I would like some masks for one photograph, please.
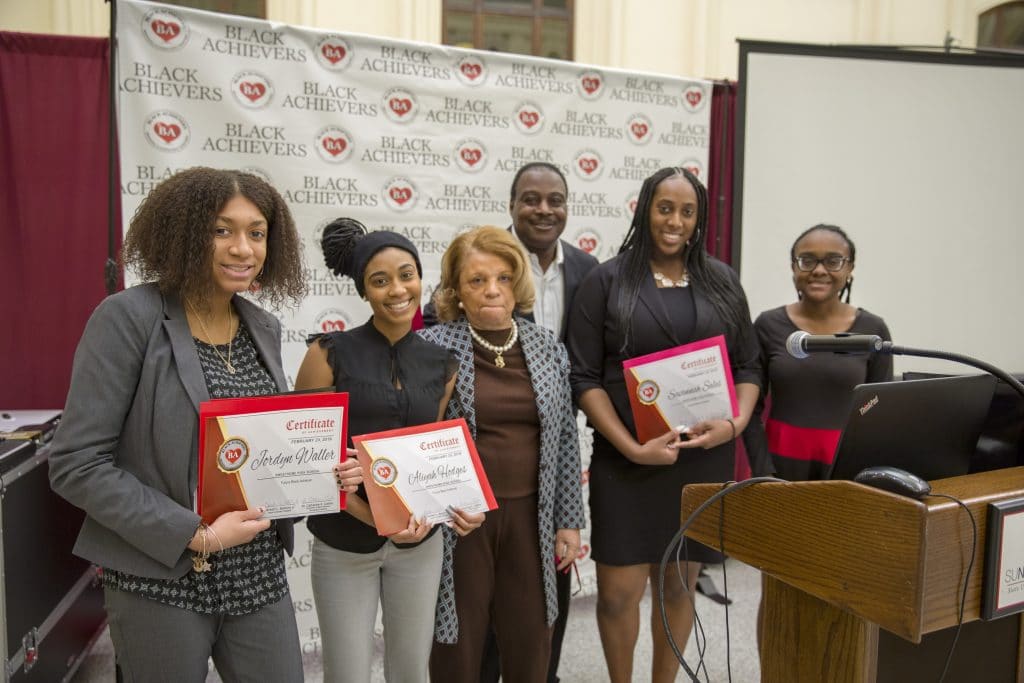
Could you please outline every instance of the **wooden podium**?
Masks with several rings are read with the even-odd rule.
[[[949,499],[929,497],[919,501],[847,481],[761,483],[731,494],[709,507],[689,528],[687,535],[763,571],[761,668],[763,682],[856,683],[938,681],[956,626],[963,579],[970,557],[972,531],[967,512]],[[980,621],[988,502],[1024,496],[1024,466],[931,482],[935,493],[951,494],[968,505],[978,526],[975,561],[967,588],[963,628],[946,681],[1024,681],[1020,614],[991,621]],[[682,520],[723,486],[719,484],[697,484],[684,487],[681,510]],[[724,523],[719,524],[724,501]]]

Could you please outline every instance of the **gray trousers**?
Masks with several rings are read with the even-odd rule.
[[[105,589],[105,602],[116,662],[124,683],[204,683],[207,677],[209,658],[213,658],[216,669],[225,683],[303,682],[303,669],[297,629],[290,594],[254,613],[241,616],[199,614],[122,591]]]
[[[429,656],[433,640],[434,618],[441,571],[443,542],[439,529],[431,538],[414,548],[400,549],[389,541],[374,553],[355,553],[338,550],[315,538],[313,546],[311,568],[312,587],[321,631],[325,683],[369,683],[374,652],[374,632],[379,602],[382,607],[382,619],[384,631],[384,675],[386,680],[398,683],[427,683]]]

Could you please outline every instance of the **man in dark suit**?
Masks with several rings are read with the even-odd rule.
[[[519,168],[512,182],[509,209],[512,220],[511,230],[527,250],[536,294],[533,312],[523,316],[556,333],[564,343],[566,337],[568,311],[577,289],[584,277],[598,262],[596,258],[562,239],[568,215],[567,205],[568,195],[566,179],[558,167],[544,162],[533,162]],[[549,683],[558,681],[557,671],[567,619],[571,592],[571,573],[559,573],[557,582],[559,615],[554,625],[548,676]],[[497,644],[492,632],[485,647],[481,683],[490,683],[498,681],[500,671]],[[432,302],[424,308],[424,325],[429,326],[437,322]]]

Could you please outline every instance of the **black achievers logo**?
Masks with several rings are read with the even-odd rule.
[[[709,134],[707,125],[699,123],[685,123],[678,121],[673,121],[670,130],[659,134],[658,139],[659,144],[706,149],[709,145]]]
[[[378,103],[368,101],[362,97],[356,87],[338,85],[316,81],[303,81],[301,91],[287,93],[281,104],[282,108],[339,114],[351,116],[378,117],[379,109]]]
[[[367,57],[360,63],[360,70],[369,72],[413,77],[417,79],[440,80],[452,80],[452,75],[450,67],[434,65],[431,59],[432,55],[426,50],[395,46],[384,45],[379,47],[379,54],[374,57]]]
[[[171,111],[163,110],[150,114],[145,120],[143,130],[144,135],[149,142],[159,150],[174,152],[181,150],[188,144],[190,137],[190,128],[183,117]]]
[[[342,309],[333,307],[322,310],[318,313],[314,321],[314,326],[317,331],[322,333],[339,332],[344,331],[352,326],[348,315]]]
[[[295,142],[286,135],[284,126],[259,125],[239,122],[225,122],[223,134],[219,136],[206,138],[201,150],[233,154],[247,154],[263,156],[288,157],[307,157],[309,152],[307,145],[302,142]]]
[[[601,177],[604,170],[604,166],[603,159],[597,151],[592,149],[585,149],[578,152],[575,156],[572,168],[576,175],[580,178],[586,181],[594,181]]]
[[[460,83],[472,87],[476,87],[486,82],[488,73],[485,62],[479,57],[475,55],[466,55],[459,58],[455,64],[455,74]]]
[[[609,171],[609,179],[642,181],[654,172],[664,166],[660,158],[654,157],[646,157],[627,155],[623,157],[622,164],[615,166]]]
[[[512,146],[510,156],[497,158],[494,163],[493,170],[514,173],[524,164],[536,162],[544,162],[556,166],[565,175],[571,174],[570,165],[562,162],[561,157],[556,160],[553,149],[547,148],[536,148],[521,146]]]
[[[666,92],[666,82],[663,80],[645,77],[629,76],[621,87],[612,88],[609,92],[609,99],[613,101],[630,102],[639,104],[656,105],[673,108],[678,108],[680,104],[680,97],[676,95]]]
[[[535,135],[539,133],[544,129],[545,119],[544,113],[540,106],[532,102],[525,101],[518,104],[514,109],[513,120],[517,129],[522,133],[528,135]]]
[[[262,60],[280,61],[306,63],[308,59],[306,48],[285,44],[285,33],[261,26],[257,27],[238,24],[227,24],[223,26],[224,32],[222,37],[208,37],[203,43],[202,50],[219,54]]]
[[[351,64],[353,57],[353,51],[349,42],[341,36],[335,35],[330,35],[323,38],[317,43],[314,53],[317,61],[321,66],[329,71],[336,72],[344,71]]]
[[[303,175],[301,185],[286,187],[281,193],[287,203],[298,205],[317,205],[337,207],[377,208],[380,204],[380,199],[377,193],[368,191],[361,186],[358,178],[345,175]],[[317,233],[315,242],[319,243],[319,237]],[[317,230],[322,230],[322,225]]]
[[[654,129],[651,121],[645,114],[637,113],[631,116],[627,119],[625,127],[627,139],[634,144],[639,145],[646,145],[654,136]]]
[[[585,100],[590,101],[598,100],[605,93],[605,80],[603,75],[597,71],[589,70],[581,73],[578,77],[578,92],[580,97]]]
[[[261,109],[268,105],[273,98],[274,90],[272,83],[266,76],[254,71],[244,71],[237,74],[231,81],[231,90],[237,102],[247,109]]]
[[[434,138],[430,137],[421,137],[386,135],[380,137],[376,146],[365,149],[360,156],[360,162],[389,165],[449,168],[453,162],[449,154],[434,151],[432,145]]]
[[[571,95],[574,91],[574,82],[562,80],[557,74],[554,67],[545,65],[521,63],[512,63],[509,73],[500,74],[495,77],[495,86],[519,90],[534,91],[549,94]]]
[[[574,245],[588,254],[595,254],[601,246],[601,240],[598,234],[593,230],[589,228],[585,228],[577,233],[573,239]]]
[[[392,210],[398,212],[407,212],[415,206],[419,197],[416,187],[409,178],[401,177],[394,177],[386,182],[382,189],[382,195],[386,205]]]
[[[508,129],[511,124],[508,116],[495,114],[493,110],[493,103],[490,99],[470,98],[444,97],[442,107],[428,110],[424,117],[426,121],[446,125],[458,125],[479,128],[495,128]]]
[[[121,92],[141,95],[193,100],[219,102],[224,98],[221,87],[203,82],[200,78],[198,69],[173,66],[157,66],[143,62],[131,62],[131,75],[121,80],[120,87]]]
[[[177,167],[148,165],[136,165],[130,174],[127,169],[123,170],[121,191],[123,195],[141,197],[147,195],[160,182],[168,178],[182,169]]]
[[[187,24],[176,14],[170,11],[161,9],[151,11],[144,16],[142,24],[142,30],[148,41],[160,49],[176,49],[188,42],[190,32]]]
[[[441,256],[450,244],[450,239],[439,238],[435,233],[435,227],[428,225],[381,225],[379,229],[401,234],[411,241],[416,247],[421,256],[428,255]],[[424,292],[424,302],[426,299],[426,292]]]
[[[314,147],[321,159],[330,163],[342,163],[352,156],[353,149],[353,138],[346,130],[336,126],[329,126],[318,131],[315,137]]]
[[[607,113],[576,110],[566,110],[564,120],[553,122],[550,127],[550,132],[559,135],[616,140],[624,138],[623,130],[619,127],[608,125]]]
[[[385,92],[381,99],[382,106],[388,119],[394,122],[405,124],[414,120],[419,109],[416,96],[410,90],[402,88],[392,88]]]
[[[624,217],[624,211],[621,206],[609,204],[606,192],[588,192],[570,191],[567,198],[569,215],[574,219],[581,218],[618,219]]]
[[[697,84],[691,84],[683,90],[682,96],[684,108],[691,113],[699,111],[704,107],[707,99],[707,94],[704,86]]]
[[[442,196],[429,198],[425,206],[425,210],[442,212],[446,214],[454,212],[471,213],[477,216],[488,213],[503,214],[508,211],[507,196],[496,198],[492,196],[492,187],[485,185],[455,184],[443,184]]]
[[[453,157],[458,167],[465,172],[475,173],[480,171],[485,168],[487,160],[487,151],[486,147],[480,140],[473,138],[467,138],[458,142],[453,151]]]

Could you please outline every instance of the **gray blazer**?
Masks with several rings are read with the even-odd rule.
[[[92,563],[135,575],[163,579],[180,577],[192,568],[187,546],[201,520],[192,508],[197,479],[198,403],[210,398],[183,307],[177,296],[163,296],[153,283],[126,289],[103,300],[91,316],[75,354],[71,382],[64,413],[49,449],[50,479],[53,490],[87,514],[73,552]],[[267,312],[241,297],[234,297],[235,307],[280,391],[287,388],[281,362],[279,321]],[[278,519],[276,529],[290,554],[294,542],[292,522]]]
[[[547,623],[551,625],[558,614],[554,557],[555,529],[581,529],[585,523],[582,502],[580,461],[575,409],[572,405],[567,352],[552,332],[518,317],[520,342],[535,395],[540,423],[540,450],[538,500],[539,561],[543,570]],[[423,338],[454,352],[459,361],[455,390],[446,412],[447,419],[465,417],[472,436],[476,437],[475,377],[472,341],[465,317],[461,319],[418,331]],[[458,631],[453,572],[453,551],[458,536],[445,527],[445,545],[434,637],[439,643],[457,642]]]

